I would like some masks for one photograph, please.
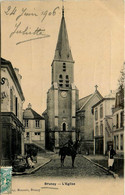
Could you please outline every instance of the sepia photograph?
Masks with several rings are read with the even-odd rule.
[[[1,180],[0,194],[11,194],[18,195],[27,194],[36,195],[40,194],[47,195],[51,194],[54,195],[74,194],[83,195],[120,195],[124,194],[124,121],[124,80],[125,74],[124,70],[125,66],[124,57],[124,0],[44,0],[4,1],[1,1],[1,121],[1,170],[0,172]]]

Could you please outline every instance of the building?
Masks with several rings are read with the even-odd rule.
[[[101,100],[102,100],[103,97],[102,96],[97,89],[97,86],[95,86],[95,91],[94,93],[87,96],[79,100],[79,106],[77,110],[77,126],[78,136],[81,141],[82,141],[81,146],[81,152],[86,153],[93,153],[94,139],[94,130],[93,126],[94,118],[92,112],[92,106]]]
[[[23,117],[23,103],[25,99],[23,93],[20,82],[22,77],[21,76],[18,69],[14,69],[10,61],[4,60],[6,59],[1,58],[1,120],[2,148],[2,158],[1,162],[3,166],[7,166],[12,164],[12,161],[16,155],[24,154],[24,142],[23,144],[24,137],[23,139],[24,134]]]
[[[107,152],[108,148],[109,145],[112,144],[112,134],[113,120],[112,113],[115,103],[115,93],[111,91],[109,95],[106,96],[94,105],[92,106],[92,110],[94,117],[94,124],[93,122],[94,128],[94,154],[105,154]]]
[[[25,127],[25,131],[24,135],[25,145],[29,144],[33,144],[44,149],[45,147],[45,121],[44,117],[40,115],[32,109],[32,107],[30,103],[29,102],[28,108],[25,109],[23,113],[23,123]]]
[[[113,133],[112,131],[113,137],[114,149],[115,149],[117,154],[120,155],[124,155],[124,88],[119,88],[118,92],[116,93],[115,106],[113,110]]]
[[[70,48],[68,38],[64,14],[64,7],[62,10],[62,16],[60,28],[58,38],[55,54],[51,67],[52,71],[51,87],[48,91],[47,96],[47,108],[46,112],[44,112],[46,120],[47,120],[46,125],[47,123],[46,130],[46,141],[47,145],[46,146],[50,149],[54,147],[59,148],[57,147],[61,146],[67,142],[69,138],[72,138],[73,142],[76,138],[76,113],[78,98],[78,90],[75,85],[74,82],[74,62]]]

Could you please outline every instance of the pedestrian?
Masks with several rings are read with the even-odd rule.
[[[30,155],[27,155],[26,160],[27,163],[29,168],[34,168],[34,164],[35,165],[32,160]]]
[[[116,152],[114,150],[112,145],[109,146],[108,157],[108,168],[109,170],[113,170],[114,160],[114,155],[116,155]]]

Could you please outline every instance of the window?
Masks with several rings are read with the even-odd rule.
[[[63,80],[59,80],[59,82],[63,82]]]
[[[29,137],[29,132],[27,132],[26,135],[26,137]]]
[[[84,117],[80,117],[81,122],[81,126],[85,125],[84,124]]]
[[[63,71],[66,71],[66,63],[63,63]]]
[[[63,84],[59,84],[60,87],[63,87]]]
[[[122,111],[120,114],[120,127],[123,127],[124,117],[124,113]]]
[[[116,136],[114,136],[114,148],[116,151]]]
[[[59,75],[59,78],[62,79],[64,77],[61,75]]]
[[[98,120],[98,111],[96,107],[95,112],[95,120]]]
[[[13,109],[13,91],[14,90],[10,89],[10,110],[12,113]]]
[[[98,124],[96,124],[95,131],[95,136],[98,136]]]
[[[25,120],[25,127],[28,127],[28,120]]]
[[[63,125],[62,128],[63,126],[63,131],[66,131],[66,123],[63,123]]]
[[[116,127],[118,130],[119,126],[119,115],[117,113],[116,118]]]
[[[100,105],[100,118],[104,117],[103,116],[103,105]]]
[[[69,79],[69,77],[70,76],[66,75],[66,79]]]
[[[37,135],[40,135],[40,132],[36,132],[33,134]]]
[[[69,84],[66,84],[66,87],[69,87]]]
[[[39,120],[34,121],[36,122],[36,127],[39,127]]]
[[[120,139],[120,149],[123,150],[123,134],[121,134]]]
[[[100,134],[102,137],[103,133],[103,124],[104,123],[100,122]]]
[[[116,139],[116,149],[119,150],[119,136],[117,134]]]
[[[15,113],[17,117],[18,114],[18,98],[16,96],[15,101]]]

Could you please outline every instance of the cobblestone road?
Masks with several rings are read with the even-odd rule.
[[[76,167],[72,168],[71,163],[71,157],[66,156],[64,163],[64,167],[61,168],[60,163],[60,156],[56,155],[54,155],[52,160],[47,164],[42,167],[37,171],[33,174],[32,173],[32,177],[36,176],[47,177],[72,177],[76,178],[83,177],[81,178],[89,177],[93,178],[97,177],[108,178],[106,177],[110,178],[113,176],[111,175],[107,175],[107,173],[102,169],[98,167],[86,159],[81,155],[77,155],[76,159],[75,160],[75,166]],[[29,177],[28,175],[27,177]]]

